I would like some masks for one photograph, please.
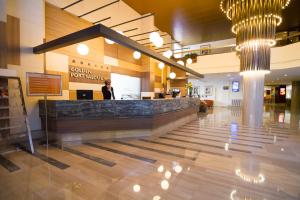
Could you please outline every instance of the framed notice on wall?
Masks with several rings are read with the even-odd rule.
[[[26,73],[26,77],[27,95],[30,96],[45,96],[43,95],[52,96],[61,96],[62,94],[62,80],[60,75],[56,75],[39,73],[34,73],[28,72]]]

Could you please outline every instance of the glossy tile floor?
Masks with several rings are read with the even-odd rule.
[[[82,144],[66,144],[63,149],[58,145],[50,145],[48,149],[44,144],[39,146],[37,154],[31,155],[21,150],[0,155],[0,199],[7,200],[35,200],[40,199],[55,200],[108,199],[169,200],[210,200],[214,199],[247,200],[300,199],[300,129],[291,129],[290,114],[288,110],[271,107],[265,107],[265,127],[254,129],[241,125],[241,113],[239,109],[216,108],[205,115],[201,115],[197,120],[157,138],[150,138],[127,140],[119,140],[107,142],[93,141]]]

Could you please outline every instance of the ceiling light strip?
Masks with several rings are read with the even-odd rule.
[[[140,20],[154,15],[154,13],[150,13],[150,14],[145,15],[131,20],[123,22],[122,23],[111,26],[108,28],[114,28],[125,24]]]
[[[93,24],[97,24],[107,20],[111,19],[111,17],[106,17],[108,18],[104,18],[95,22],[93,22]]]
[[[81,17],[85,16],[94,12],[102,9],[109,6],[119,2],[121,0],[116,0],[116,1],[109,3],[100,7],[95,9],[83,14],[78,16],[78,17],[82,18]]]
[[[60,9],[64,10],[70,7],[79,3],[83,1],[84,0],[78,0]]]
[[[160,31],[158,30],[155,30],[151,31],[142,33],[129,36],[127,37],[131,38],[129,37],[134,37],[143,35],[152,33],[153,32]],[[148,37],[148,39],[149,39],[149,38]]]
[[[130,29],[123,31],[121,32],[125,33],[133,31],[138,30],[138,28],[134,28]]]

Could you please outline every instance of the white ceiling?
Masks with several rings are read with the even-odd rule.
[[[272,70],[271,73],[266,75],[265,80],[265,84],[268,85],[288,84],[291,84],[292,81],[300,81],[300,65],[299,67],[291,68],[276,70]],[[213,74],[205,74],[203,79],[200,79],[201,82],[207,82],[233,80],[242,80],[242,76],[238,73],[217,73]]]

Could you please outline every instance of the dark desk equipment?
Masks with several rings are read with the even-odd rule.
[[[77,90],[77,100],[93,100],[93,90]]]
[[[172,97],[174,98],[180,93],[180,89],[173,89],[172,92]]]

